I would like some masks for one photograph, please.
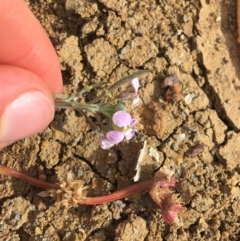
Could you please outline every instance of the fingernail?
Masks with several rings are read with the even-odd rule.
[[[54,114],[54,108],[52,104],[44,94],[40,92],[31,92],[25,93],[20,95],[19,97],[6,107],[6,109],[0,121],[0,143],[13,142],[26,137],[37,133],[42,131],[43,129],[47,127],[50,122],[53,118]]]

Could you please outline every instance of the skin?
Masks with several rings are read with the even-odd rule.
[[[54,93],[61,93],[63,88],[59,62],[54,49],[47,35],[36,18],[23,0],[2,0],[0,10],[0,149],[18,140],[42,131],[50,122],[53,118],[54,114],[54,101],[52,95]]]

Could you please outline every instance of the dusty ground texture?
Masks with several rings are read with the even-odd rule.
[[[240,84],[239,44],[237,42],[236,1],[224,0],[150,0],[135,1],[127,0],[47,0],[29,0],[28,4],[47,32],[59,56],[65,85],[65,93],[72,94],[77,92],[85,85],[105,80],[113,83],[117,80],[139,69],[149,69],[150,73],[140,78],[141,84],[140,94],[143,101],[143,111],[142,116],[145,129],[137,138],[128,143],[122,143],[109,151],[101,150],[98,146],[98,139],[86,123],[83,117],[72,111],[59,111],[50,127],[38,135],[28,138],[0,151],[1,163],[33,176],[53,182],[59,182],[65,179],[67,173],[71,173],[75,179],[83,180],[90,188],[89,194],[94,195],[106,194],[133,183],[138,151],[142,148],[143,140],[147,140],[147,152],[143,162],[140,180],[145,180],[151,178],[155,170],[163,165],[170,167],[174,170],[179,181],[177,188],[186,209],[180,216],[180,222],[170,227],[163,222],[158,209],[146,193],[104,205],[65,208],[54,204],[53,200],[37,196],[41,190],[20,181],[2,176],[0,183],[0,201],[1,207],[0,240],[49,241],[89,240],[94,241],[143,241],[208,240],[235,241],[240,240]],[[178,85],[182,93],[181,101],[172,103],[164,100],[164,92],[160,87],[163,79],[173,73],[177,74],[180,80]],[[196,157],[187,157],[183,154],[196,143],[204,144],[204,151]],[[178,134],[185,134],[185,138],[181,141]]]

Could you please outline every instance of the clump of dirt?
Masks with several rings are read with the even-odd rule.
[[[21,197],[17,197],[15,198],[9,199],[4,202],[2,206],[1,219],[1,232],[0,236],[2,240],[6,240],[6,238],[10,238],[14,236],[15,240],[21,240],[19,239],[20,237],[14,231],[18,230],[23,224],[27,222],[29,214],[34,208],[34,207],[30,202],[25,199]]]
[[[147,234],[148,233],[146,221],[138,216],[134,217],[134,215],[133,215],[129,217],[129,219],[119,224],[116,228],[116,234],[117,238],[114,239],[114,241],[118,241],[127,240],[125,239],[135,240],[144,241]]]
[[[63,207],[55,204],[51,198],[37,196],[41,190],[11,178],[1,177],[0,188],[1,215],[0,220],[1,240],[43,240],[65,241],[74,240],[119,240],[123,241],[136,240],[140,241],[167,240],[227,240],[232,241],[239,240],[240,192],[240,155],[238,148],[240,140],[239,131],[240,127],[239,49],[237,41],[236,10],[236,1],[175,0],[161,1],[146,0],[140,1],[94,0],[90,1],[66,0],[53,1],[27,0],[28,4],[47,32],[59,56],[64,80],[65,94],[76,94],[84,85],[104,81],[111,83],[140,69],[148,69],[149,73],[140,78],[141,86],[139,92],[142,102],[137,114],[142,118],[143,128],[132,141],[122,143],[107,151],[99,148],[98,138],[80,114],[69,110],[57,111],[54,121],[44,132],[16,143],[0,151],[1,163],[31,175],[54,183],[66,181],[66,175],[70,174],[74,180],[82,180],[88,188],[88,195],[96,196],[106,194],[132,184],[135,177],[139,151],[146,141],[145,156],[138,167],[139,180],[146,180],[152,177],[157,169],[165,165],[173,170],[178,180],[176,189],[186,209],[180,215],[178,223],[170,227],[161,220],[159,211],[146,192],[108,204],[92,206]],[[181,98],[169,102],[165,95],[165,90],[161,86],[165,78],[176,74],[179,80],[177,84]],[[197,144],[202,145],[203,149],[196,155],[186,155],[187,150]]]
[[[91,44],[86,45],[84,48],[85,52],[88,62],[91,66],[92,67],[94,72],[100,77],[105,77],[106,75],[111,73],[114,68],[118,65],[118,58],[116,50],[113,46],[110,45],[108,41],[106,41],[102,38],[94,40]]]
[[[219,159],[224,161],[226,165],[226,168],[231,170],[238,169],[240,168],[240,163],[239,159],[240,155],[240,151],[238,149],[238,144],[240,139],[240,135],[235,133],[229,133],[228,135],[228,139],[226,145],[220,147],[218,154]]]

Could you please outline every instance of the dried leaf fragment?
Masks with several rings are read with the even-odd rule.
[[[188,157],[194,157],[198,155],[204,151],[204,145],[199,143],[191,147],[185,152],[185,156]]]
[[[135,167],[136,172],[135,176],[133,178],[134,182],[135,182],[139,181],[141,170],[141,164],[146,153],[146,146],[147,142],[145,141],[144,140],[143,148],[139,151],[139,155],[137,163],[136,168]]]

